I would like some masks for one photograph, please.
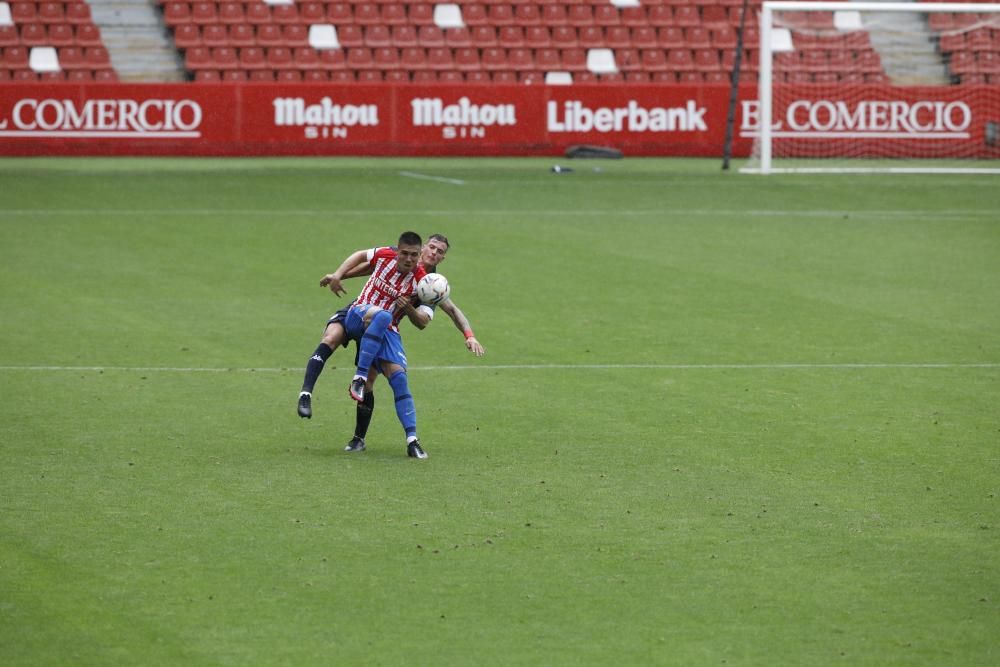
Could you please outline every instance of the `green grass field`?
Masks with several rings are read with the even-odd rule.
[[[997,176],[751,176],[720,172],[717,161],[634,160],[572,163],[574,173],[550,174],[554,160],[272,160],[1,159],[0,178],[0,665],[996,665],[1000,660],[1000,186]],[[317,283],[355,249],[390,243],[410,229],[448,234],[452,251],[441,268],[488,354],[477,360],[443,315],[424,332],[403,326],[426,461],[408,460],[387,384],[378,385],[376,415],[364,454],[342,452],[353,431],[353,403],[346,393],[354,352],[335,353],[317,387],[312,421],[294,414],[303,368],[330,313],[343,304]]]

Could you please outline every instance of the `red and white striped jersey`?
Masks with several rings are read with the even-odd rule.
[[[397,253],[395,248],[387,247],[369,249],[367,259],[373,270],[356,301],[356,305],[375,305],[393,314],[392,328],[395,329],[405,313],[395,307],[396,296],[410,296],[414,293],[417,283],[427,272],[419,262],[412,272],[401,275],[397,270]]]

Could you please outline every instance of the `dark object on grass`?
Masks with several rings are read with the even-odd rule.
[[[566,151],[566,157],[571,158],[592,158],[623,159],[623,153],[618,149],[610,147],[587,145],[575,145],[569,147]]]

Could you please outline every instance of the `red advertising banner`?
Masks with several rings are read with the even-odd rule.
[[[558,155],[571,145],[613,146],[632,156],[721,156],[730,96],[729,86],[621,85],[530,86],[258,84],[7,84],[0,85],[0,155],[220,155]],[[925,156],[926,141],[939,142],[949,155],[996,157],[994,125],[1000,115],[997,89],[984,86],[898,89],[874,86],[810,87],[775,89],[775,136],[791,142],[804,142],[807,151],[848,139],[873,148],[889,144]],[[747,156],[760,123],[755,88],[740,89],[733,155]]]
[[[792,85],[779,85],[774,88],[772,103],[772,149],[775,157],[944,158],[1000,158],[1000,86],[945,86],[923,87]],[[743,100],[739,136],[749,139],[757,138],[760,128],[760,110],[757,100]]]

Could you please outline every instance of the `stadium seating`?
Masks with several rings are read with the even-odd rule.
[[[116,80],[117,76],[102,42],[100,30],[93,22],[90,5],[83,0],[68,0],[33,2],[18,0],[0,0],[0,81],[59,81]]]
[[[452,0],[446,3],[411,0],[307,0],[281,3],[264,0],[156,0],[191,79],[210,81],[277,80],[525,82],[543,82],[549,72],[569,72],[574,82],[725,82],[733,66],[743,0],[641,0],[637,4],[607,0]],[[0,76],[4,80],[29,80],[31,48],[55,47],[59,69],[46,77],[115,76],[86,0],[35,1],[0,0]],[[836,34],[829,14],[793,13],[786,20],[809,29],[797,37],[795,58],[782,58],[780,79],[802,82],[884,80],[880,59],[864,33]],[[934,14],[928,20],[931,30],[946,30],[938,42],[942,60],[957,81],[996,82],[1000,74],[1000,26],[978,26],[978,15]],[[743,38],[742,80],[756,79],[759,49],[756,12],[761,0],[751,0]],[[605,69],[594,73],[586,63],[609,49],[612,57],[599,60]],[[976,27],[965,33],[946,32],[959,24]]]

